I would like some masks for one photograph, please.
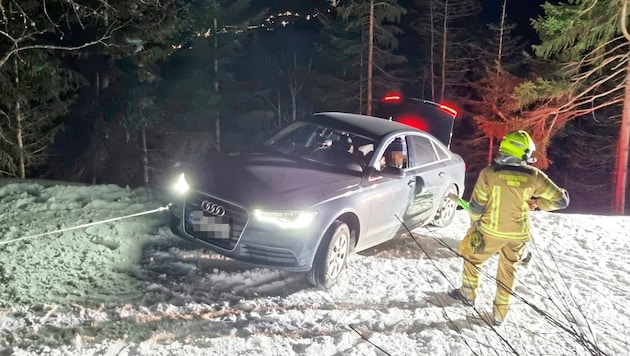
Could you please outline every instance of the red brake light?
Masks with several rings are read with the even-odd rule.
[[[455,116],[457,115],[457,111],[454,109],[448,106],[441,104],[439,106],[440,109],[449,113]]]
[[[382,98],[382,100],[383,102],[388,101],[399,101],[403,98],[401,96],[396,94],[391,94],[393,95],[387,95]]]

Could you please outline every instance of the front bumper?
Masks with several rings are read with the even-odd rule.
[[[320,227],[317,219],[308,228],[296,230],[290,229],[282,229],[273,225],[259,223],[251,219],[246,209],[231,203],[212,197],[197,194],[180,204],[174,203],[169,208],[171,215],[170,228],[175,235],[191,241],[201,247],[233,259],[253,265],[291,271],[307,271],[311,269],[317,248],[325,230],[325,226]],[[200,214],[197,208],[200,204],[199,199],[209,199],[213,202],[224,206],[226,210],[225,221],[230,221],[229,237],[224,234],[218,235],[214,232],[205,232],[195,231],[193,220],[193,214]]]

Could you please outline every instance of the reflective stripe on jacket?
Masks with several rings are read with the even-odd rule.
[[[531,227],[529,219],[530,210],[528,202],[532,197],[536,198],[537,204],[541,210],[550,211],[565,208],[569,203],[569,196],[565,189],[560,188],[538,168],[526,165],[508,165],[496,164],[483,169],[480,173],[472,194],[470,205],[470,212],[471,220],[479,223],[478,229],[482,234],[500,238],[519,240],[529,240],[531,236]]]

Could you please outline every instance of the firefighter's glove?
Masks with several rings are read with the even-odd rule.
[[[484,244],[483,235],[477,230],[476,230],[471,233],[470,238],[470,246],[472,250],[472,252],[476,254],[482,252],[484,249]]]
[[[477,228],[479,223],[475,220],[471,225],[463,239],[460,244],[458,250],[459,254],[465,257],[483,251],[484,245],[483,240],[483,236],[479,232]]]

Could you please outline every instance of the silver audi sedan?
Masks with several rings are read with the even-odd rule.
[[[170,207],[171,216],[170,227],[175,234],[194,242],[203,248],[245,263],[272,268],[306,272],[310,283],[316,287],[326,289],[332,287],[345,269],[348,255],[388,241],[404,231],[428,224],[445,227],[453,220],[456,205],[448,194],[462,195],[464,191],[465,165],[462,158],[429,133],[404,124],[381,118],[346,113],[326,112],[314,114],[293,122],[261,144],[246,152],[232,155],[210,155],[177,172],[173,187],[174,197]]]

